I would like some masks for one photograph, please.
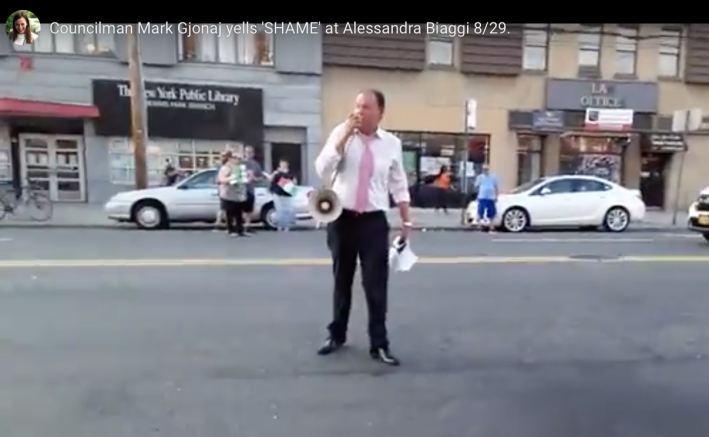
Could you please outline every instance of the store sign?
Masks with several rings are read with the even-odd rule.
[[[631,109],[638,113],[656,113],[657,109],[659,93],[659,86],[655,83],[639,82],[590,81],[584,80],[562,79],[548,79],[546,86],[546,109],[578,111],[590,108],[613,109]]]
[[[683,135],[679,134],[650,134],[648,140],[643,142],[649,146],[649,151],[660,152],[677,152],[686,150],[687,146]]]
[[[564,130],[564,115],[563,111],[535,110],[532,115],[533,128],[535,131],[546,132],[556,132]]]
[[[263,94],[262,89],[225,87],[219,86],[150,82],[146,82],[144,95],[147,111],[148,134],[152,137],[242,141],[251,144],[261,144],[263,137]],[[95,124],[96,134],[103,136],[129,136],[131,132],[131,99],[132,91],[127,81],[107,80],[93,80],[93,99],[100,112],[100,117]]]
[[[630,109],[614,109],[588,108],[586,112],[584,123],[584,127],[588,130],[607,131],[624,131],[631,130],[633,125],[634,111]]]

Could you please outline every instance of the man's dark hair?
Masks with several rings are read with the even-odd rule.
[[[377,89],[367,89],[361,92],[366,93],[370,93],[374,96],[378,106],[381,111],[384,111],[386,106],[386,100],[385,96],[383,92]]]

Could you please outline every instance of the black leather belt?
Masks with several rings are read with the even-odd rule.
[[[381,210],[370,211],[364,212],[360,212],[348,209],[344,209],[342,213],[344,215],[346,215],[352,217],[363,217],[361,218],[369,217],[373,217],[378,216],[385,215],[385,212]]]

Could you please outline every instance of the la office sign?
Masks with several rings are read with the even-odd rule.
[[[145,82],[145,98],[147,109],[148,133],[150,137],[239,141],[254,145],[260,145],[263,139],[263,95],[261,89],[223,87],[219,86]],[[103,136],[129,136],[131,132],[131,90],[127,81],[95,80],[93,84],[93,93],[94,105],[99,108],[100,118],[95,124],[96,134]]]

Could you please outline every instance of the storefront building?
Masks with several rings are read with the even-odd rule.
[[[144,65],[149,143],[147,149],[148,178],[150,185],[160,185],[167,160],[188,173],[212,166],[227,145],[252,145],[257,158],[268,172],[282,158],[289,160],[293,169],[306,184],[314,178],[311,162],[321,145],[321,46],[318,34],[284,38],[262,33],[225,36],[218,39],[213,35],[153,35],[141,38],[141,49]],[[0,128],[0,181],[19,185],[28,179],[46,189],[54,201],[103,202],[116,192],[134,189],[135,176],[131,128],[126,35],[54,35],[46,31],[40,37],[43,45],[18,46],[0,40]]]
[[[709,53],[709,26],[648,24],[629,29],[624,25],[592,25],[578,33],[580,24],[531,24],[522,29],[509,27],[507,35],[487,36],[406,35],[366,36],[325,35],[323,41],[323,128],[326,132],[345,119],[359,90],[372,87],[381,89],[387,97],[384,127],[400,135],[407,153],[407,167],[412,192],[427,187],[442,164],[450,164],[465,186],[485,161],[489,163],[505,191],[540,176],[568,173],[595,174],[642,191],[647,205],[659,208],[686,207],[709,182],[709,68],[705,53]],[[633,110],[633,123],[626,131],[588,131],[584,123],[587,108]],[[673,111],[700,108],[708,117],[700,132],[672,133]],[[476,129],[465,133],[465,100],[477,100]],[[660,35],[664,38],[636,38],[641,35]]]
[[[473,39],[456,40],[449,52],[451,65],[431,65],[446,59],[431,59],[427,46],[426,35],[399,35],[350,37],[333,35],[324,35],[323,76],[323,129],[327,132],[343,121],[351,110],[358,90],[374,87],[383,91],[388,99],[383,126],[401,137],[405,151],[405,163],[414,205],[432,207],[434,196],[427,191],[442,165],[449,166],[458,179],[456,194],[467,184],[469,188],[484,162],[489,162],[498,174],[505,188],[511,188],[516,184],[514,167],[507,164],[517,159],[511,142],[516,141],[507,124],[507,112],[514,108],[532,108],[539,105],[543,95],[543,78],[532,76],[518,76],[522,65],[508,64],[503,56],[500,64],[488,65],[489,58],[464,55],[461,47],[472,50],[482,47]],[[477,129],[465,132],[465,102],[469,97],[477,100]],[[451,204],[461,203],[465,197],[452,194]],[[476,75],[486,69],[498,74]],[[511,57],[522,55],[513,50]]]

